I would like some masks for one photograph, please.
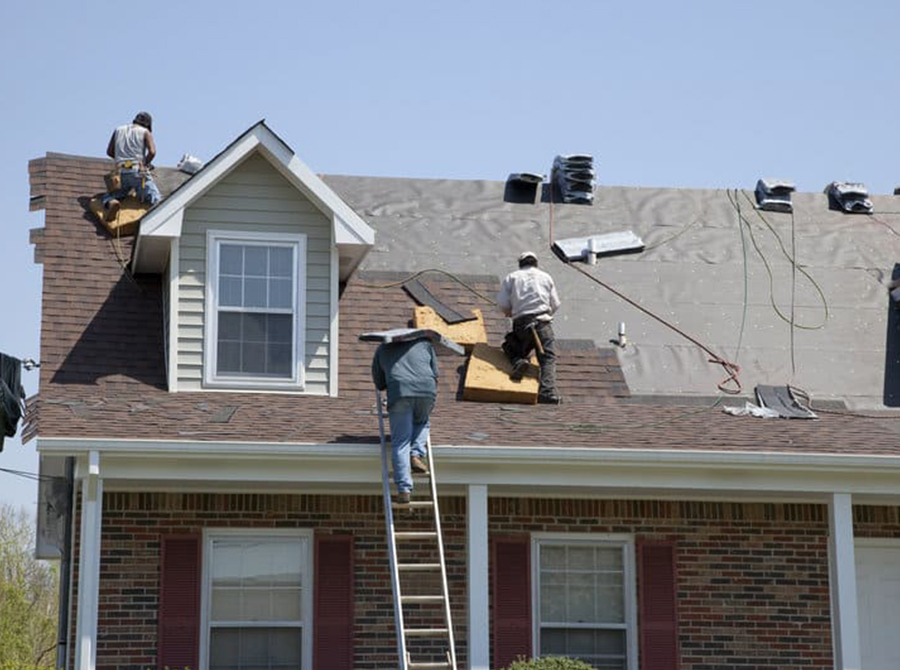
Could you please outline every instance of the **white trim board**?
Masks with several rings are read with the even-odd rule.
[[[442,484],[446,486],[488,485],[491,495],[514,494],[561,496],[568,492],[591,496],[632,492],[633,496],[662,494],[711,496],[718,492],[728,497],[747,495],[803,497],[824,501],[824,496],[839,492],[900,502],[900,458],[735,453],[731,452],[676,452],[647,450],[553,449],[435,446],[442,462]],[[367,484],[378,483],[378,444],[296,444],[171,441],[38,438],[38,450],[43,453],[83,454],[92,449],[102,453],[109,485],[119,486],[131,481],[153,482],[217,482],[226,487],[250,487],[263,482],[276,486]]]

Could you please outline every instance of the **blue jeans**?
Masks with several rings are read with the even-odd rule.
[[[394,477],[398,492],[410,492],[413,488],[410,464],[411,456],[425,458],[430,426],[430,414],[434,405],[434,399],[429,397],[406,397],[397,399],[388,409],[390,426]]]
[[[120,201],[126,198],[131,189],[135,190],[138,200],[147,203],[152,206],[159,202],[161,198],[160,192],[151,175],[147,172],[142,173],[136,170],[123,170],[119,170],[122,182],[122,188],[112,193],[108,193],[101,198],[104,206],[111,200],[115,199]]]

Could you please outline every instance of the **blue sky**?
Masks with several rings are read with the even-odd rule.
[[[752,187],[761,175],[793,178],[800,190],[819,191],[833,179],[864,181],[874,193],[891,193],[900,183],[897,111],[900,106],[900,2],[878,1],[644,2],[573,1],[329,2],[165,2],[132,4],[88,2],[2,3],[0,20],[0,279],[5,287],[0,328],[0,351],[21,357],[39,357],[41,269],[33,264],[28,229],[41,226],[43,213],[28,213],[27,161],[48,151],[101,156],[112,128],[143,108],[153,113],[160,165],[173,165],[185,151],[207,160],[254,121],[264,118],[316,172],[394,176],[503,179],[511,171],[547,171],[556,153],[593,153],[601,184],[699,188]],[[0,473],[0,500],[34,507],[35,485]],[[35,470],[34,444],[22,446],[15,438],[0,455],[0,467]],[[36,391],[37,373],[25,373],[28,393]]]

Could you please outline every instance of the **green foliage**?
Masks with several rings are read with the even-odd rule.
[[[529,660],[521,659],[511,664],[507,670],[593,670],[592,666],[578,660],[565,657],[555,656],[547,656]]]
[[[35,527],[24,510],[16,511],[11,505],[0,505],[0,670],[47,670],[55,665],[57,623],[58,567],[33,558]]]

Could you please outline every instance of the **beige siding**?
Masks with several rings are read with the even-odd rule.
[[[305,348],[306,392],[327,394],[329,374],[329,331],[331,222],[262,156],[254,154],[237,167],[199,199],[185,209],[180,243],[178,361],[178,388],[184,392],[202,389],[206,251],[207,230],[224,230],[246,232],[300,233],[307,234],[306,281],[306,338]]]

